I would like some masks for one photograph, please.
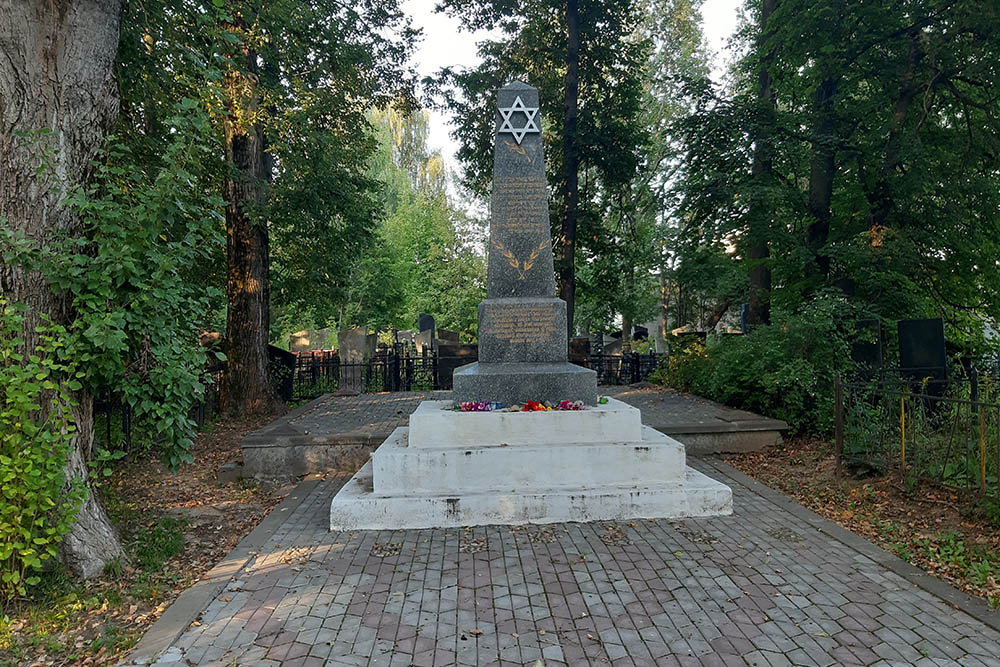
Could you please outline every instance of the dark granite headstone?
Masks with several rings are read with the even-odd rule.
[[[355,395],[363,391],[364,367],[368,345],[368,335],[365,328],[357,328],[341,330],[338,335],[339,351],[339,375],[338,394],[345,395]]]
[[[435,320],[433,316],[425,313],[420,313],[418,316],[418,323],[417,330],[418,332],[431,331],[433,337],[435,330]]]
[[[947,376],[946,368],[947,356],[942,319],[937,318],[914,320],[900,320],[897,325],[900,355],[900,371],[903,376],[914,381],[915,390],[933,395],[939,395],[943,392]]]
[[[585,367],[590,367],[591,357],[591,341],[590,336],[579,336],[569,339],[569,362]]]
[[[441,328],[437,330],[437,338],[440,343],[459,343],[460,339],[459,332]]]
[[[476,361],[478,357],[478,345],[447,343],[441,341],[438,348],[438,358],[436,366],[437,378],[436,386],[441,389],[450,389],[453,385],[453,373],[458,368]]]
[[[555,402],[565,399],[596,403],[596,372],[568,363],[566,303],[556,297],[547,196],[547,187],[537,89],[516,81],[499,89],[495,123],[494,172],[489,243],[487,299],[479,304],[479,362],[462,367],[454,372],[454,389],[458,400],[499,402],[506,405],[532,400]]]

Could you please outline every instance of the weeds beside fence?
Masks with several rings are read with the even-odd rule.
[[[853,468],[875,472],[898,472],[906,485],[929,481],[995,500],[1000,499],[1000,394],[993,380],[878,379],[867,382],[842,382],[838,376],[836,391],[836,444],[840,462]]]

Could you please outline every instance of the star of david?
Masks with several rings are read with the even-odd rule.
[[[539,108],[527,108],[518,95],[514,102],[510,107],[504,108],[498,108],[501,115],[501,123],[498,133],[512,133],[518,145],[520,144],[524,136],[529,133],[540,133],[536,120]],[[524,112],[526,119],[525,126],[518,128],[513,127],[511,120],[512,115],[517,111]]]

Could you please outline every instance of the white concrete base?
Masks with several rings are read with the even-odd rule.
[[[443,401],[426,401],[410,418],[410,428],[399,428],[372,454],[372,458],[333,498],[330,517],[331,530],[420,528],[650,518],[699,517],[732,513],[731,489],[686,466],[683,444],[642,424],[639,411],[618,401],[579,412],[509,413],[464,413],[442,409]]]
[[[616,399],[609,398],[606,404],[589,407],[581,411],[517,412],[461,412],[451,409],[453,401],[423,401],[409,418],[410,436],[409,446],[434,448],[497,445],[518,446],[522,445],[633,442],[641,440],[641,414],[638,409]]]
[[[409,429],[401,426],[376,450],[371,461],[375,495],[382,497],[419,494],[438,495],[486,492],[516,493],[640,486],[682,482],[685,470],[684,445],[649,427],[643,427],[643,439],[638,442],[521,445],[517,446],[486,446],[423,448],[408,446]]]
[[[647,518],[679,518],[732,514],[732,495],[730,488],[687,466],[684,482],[645,487],[609,487],[598,489],[531,491],[508,493],[487,492],[450,495],[376,496],[372,491],[372,465],[369,461],[337,494],[331,506],[330,530],[363,530],[410,529],[500,524],[511,525]]]

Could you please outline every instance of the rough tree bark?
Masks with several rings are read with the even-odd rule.
[[[58,233],[79,235],[81,224],[78,216],[59,202],[69,186],[86,182],[91,173],[90,163],[117,115],[119,100],[113,69],[119,40],[121,0],[0,0],[0,135],[0,216],[8,227],[22,232],[30,239],[41,241]],[[108,561],[124,556],[119,539],[101,503],[89,489],[73,527],[61,546],[61,556],[71,572],[86,578],[100,573]],[[64,325],[74,319],[70,297],[53,291],[40,274],[26,272],[13,265],[0,266],[0,290],[10,301],[28,304],[24,335],[29,350],[37,344],[37,327],[43,314]],[[65,470],[68,479],[77,478],[88,484],[87,466],[93,441],[92,396],[77,391],[72,412],[78,430]],[[36,172],[42,151],[51,153],[52,169]],[[44,129],[49,131],[33,140],[16,134]]]
[[[668,282],[665,273],[661,271],[659,275],[660,293],[660,298],[659,309],[660,317],[659,326],[661,339],[666,341],[670,332],[669,321],[670,291]]]
[[[915,30],[912,34],[907,59],[907,65],[900,83],[900,91],[894,106],[892,122],[886,142],[884,157],[876,173],[874,186],[865,189],[871,212],[871,229],[876,233],[883,227],[887,226],[889,218],[894,206],[891,184],[892,176],[901,163],[901,154],[902,138],[911,106],[918,90],[915,80],[917,70],[925,54],[921,41],[921,33]],[[859,157],[859,174],[862,186],[866,186],[864,175],[864,166]]]
[[[578,0],[567,0],[566,9],[567,42],[565,88],[563,154],[563,216],[561,228],[561,263],[559,271],[559,295],[567,304],[568,335],[572,336],[574,332],[575,288],[575,255],[577,228],[579,185],[579,156],[577,148],[577,128],[579,85],[579,52],[580,40],[579,31]]]
[[[259,99],[256,89],[259,74],[257,53],[244,43],[240,56],[246,71],[231,70],[227,76],[228,108],[224,123],[225,150],[230,172],[224,184],[225,212],[227,235],[227,295],[228,301],[226,343],[227,364],[220,389],[220,408],[227,413],[256,414],[274,412],[279,406],[268,372],[269,296],[269,239],[266,224],[257,220],[253,210],[265,202],[272,173],[262,124],[246,120],[257,118]],[[234,28],[245,29],[246,25],[238,24]]]
[[[812,254],[812,261],[806,266],[805,275],[827,277],[830,269],[830,258],[822,252],[828,240],[832,215],[831,202],[835,172],[836,138],[835,133],[834,100],[837,89],[837,81],[832,78],[825,78],[815,92],[814,97],[817,117],[812,144],[807,204],[807,214],[811,221],[806,230],[806,243]]]
[[[771,273],[768,261],[769,257],[770,214],[765,203],[759,203],[752,212],[748,254],[750,265],[748,273],[750,285],[748,322],[751,326],[770,323],[770,309]],[[758,124],[755,137],[751,173],[755,185],[760,188],[770,182],[773,166],[773,152],[771,146],[775,100],[769,68],[774,54],[769,52],[764,55],[758,77],[758,102],[765,117],[763,123]],[[762,5],[759,45],[762,49],[771,34],[766,24],[776,8],[777,0],[763,0]]]

